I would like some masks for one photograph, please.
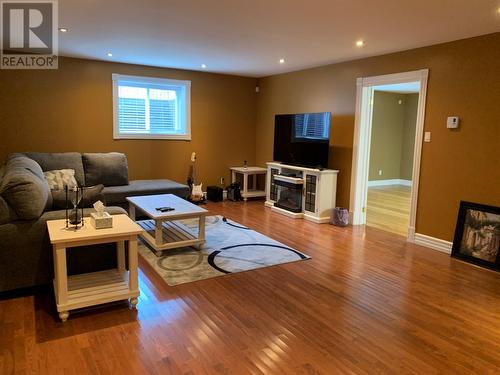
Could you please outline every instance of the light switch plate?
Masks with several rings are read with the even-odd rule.
[[[430,142],[431,140],[431,132],[425,132],[424,135],[424,142]]]

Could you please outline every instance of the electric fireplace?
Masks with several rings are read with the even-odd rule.
[[[302,212],[302,196],[303,184],[298,184],[275,179],[274,183],[278,191],[277,192],[278,200],[274,204],[275,206],[280,208],[291,212],[298,213]]]

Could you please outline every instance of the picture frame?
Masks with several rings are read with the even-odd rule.
[[[498,271],[500,271],[500,207],[486,205],[463,201],[461,201],[459,209],[452,250],[451,256],[476,265]]]

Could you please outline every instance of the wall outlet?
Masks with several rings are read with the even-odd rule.
[[[382,170],[378,170],[378,175],[381,176],[382,176],[383,173]]]
[[[225,184],[225,179],[226,178],[222,177],[220,179],[220,184],[223,185]]]

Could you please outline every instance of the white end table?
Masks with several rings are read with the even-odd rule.
[[[50,239],[53,246],[54,270],[54,289],[59,316],[62,321],[66,321],[69,315],[69,310],[111,302],[130,298],[130,304],[133,308],[137,305],[139,295],[138,280],[137,236],[144,231],[124,213],[119,215],[113,215],[113,227],[105,229],[96,229],[90,224],[90,220],[82,227],[77,230],[71,228],[67,228],[65,219],[47,221],[47,225]],[[84,246],[112,242],[117,242],[117,269],[108,270],[70,276],[67,276],[66,251],[73,247]],[[128,241],[128,273],[125,267],[125,241]]]
[[[268,169],[254,166],[252,167],[231,167],[231,177],[232,183],[236,182],[236,175],[239,174],[243,175],[243,185],[241,194],[244,200],[247,201],[247,198],[258,197],[266,197],[266,190],[257,190],[257,178],[259,174],[266,175]],[[252,181],[252,187],[253,188],[249,189],[248,184],[248,177],[249,175],[253,176]]]

